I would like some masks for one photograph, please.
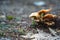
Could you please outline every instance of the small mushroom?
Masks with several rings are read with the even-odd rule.
[[[38,22],[39,22],[40,16],[38,13],[39,12],[34,12],[30,14],[29,17],[30,18],[35,21]]]
[[[57,17],[56,15],[51,14],[47,14],[42,18],[45,19],[53,19]]]
[[[41,16],[37,13],[39,12],[34,12],[29,15],[30,19],[32,17],[37,17],[37,18]]]
[[[43,9],[37,12],[40,14],[42,13],[45,14],[46,14],[51,11],[51,7],[50,9]]]
[[[50,25],[54,25],[55,24],[54,19],[58,16],[51,14],[46,14],[43,18],[45,24]]]

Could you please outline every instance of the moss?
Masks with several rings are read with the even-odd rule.
[[[8,21],[9,19],[9,21],[13,19],[15,17],[11,16],[8,16],[6,17]]]

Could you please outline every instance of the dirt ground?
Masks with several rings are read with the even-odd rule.
[[[12,1],[12,0],[9,0],[9,1],[7,0],[7,1],[5,1],[4,0],[2,1],[2,0],[0,0],[0,13],[1,15],[9,16],[9,15],[12,15],[13,17],[17,18],[11,21],[11,22],[9,22],[4,18],[2,22],[0,22],[0,25],[2,22],[6,22],[7,25],[15,24],[13,25],[13,27],[8,27],[6,31],[5,30],[2,30],[3,32],[5,32],[4,34],[6,35],[4,37],[7,37],[8,38],[9,37],[9,38],[12,37],[12,39],[11,40],[25,40],[24,38],[22,39],[22,38],[20,38],[20,33],[19,32],[10,32],[10,31],[15,30],[16,31],[16,30],[19,30],[20,27],[22,27],[24,29],[25,32],[28,32],[29,31],[29,28],[28,28],[30,25],[31,24],[31,19],[29,18],[29,16],[32,12],[35,12],[42,9],[48,9],[48,8],[52,8],[51,12],[49,13],[56,14],[57,15],[60,16],[60,0],[47,0],[45,1],[45,0],[16,0],[14,1],[14,0]],[[37,1],[42,1],[45,2],[45,4],[40,6],[39,5],[38,6],[33,3]],[[16,26],[16,24],[19,24]],[[7,23],[10,23],[10,24]],[[1,19],[0,19],[1,20]],[[6,21],[7,21],[7,22]],[[2,28],[3,29],[3,28]],[[1,30],[1,29],[0,29]],[[31,30],[31,29],[30,30]],[[8,31],[7,31],[8,30]]]

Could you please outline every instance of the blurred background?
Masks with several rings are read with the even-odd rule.
[[[28,28],[30,26],[31,22],[28,16],[33,12],[35,12],[35,11],[41,10],[41,9],[49,9],[49,8],[52,8],[52,11],[51,12],[52,14],[60,15],[60,0],[0,0],[0,38],[1,38],[1,40],[4,38],[1,38],[1,37],[9,37],[10,38],[11,36],[13,37],[15,37],[16,35],[18,35],[22,33],[23,34],[24,32],[21,32],[21,29],[20,28],[22,27],[23,29],[26,29],[26,30],[24,30],[25,32],[27,29],[26,28]],[[12,40],[19,40],[19,39],[14,39],[14,38]],[[9,33],[11,33],[11,35]],[[12,35],[13,34],[13,36]],[[15,34],[17,34],[15,35]],[[23,30],[22,30],[23,31]],[[21,33],[20,32],[21,32]],[[17,36],[18,37],[18,36]]]

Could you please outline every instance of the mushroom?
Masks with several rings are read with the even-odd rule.
[[[58,16],[51,14],[47,14],[42,18],[47,19],[45,18],[49,19],[56,18]]]
[[[45,24],[50,25],[54,25],[55,24],[54,19],[58,16],[51,14],[46,14],[43,18]]]
[[[37,12],[40,14],[42,13],[45,14],[46,14],[51,11],[51,7],[50,9],[43,9]]]
[[[40,16],[38,12],[34,12],[30,14],[29,17],[30,18],[35,21],[38,22],[39,22]]]

